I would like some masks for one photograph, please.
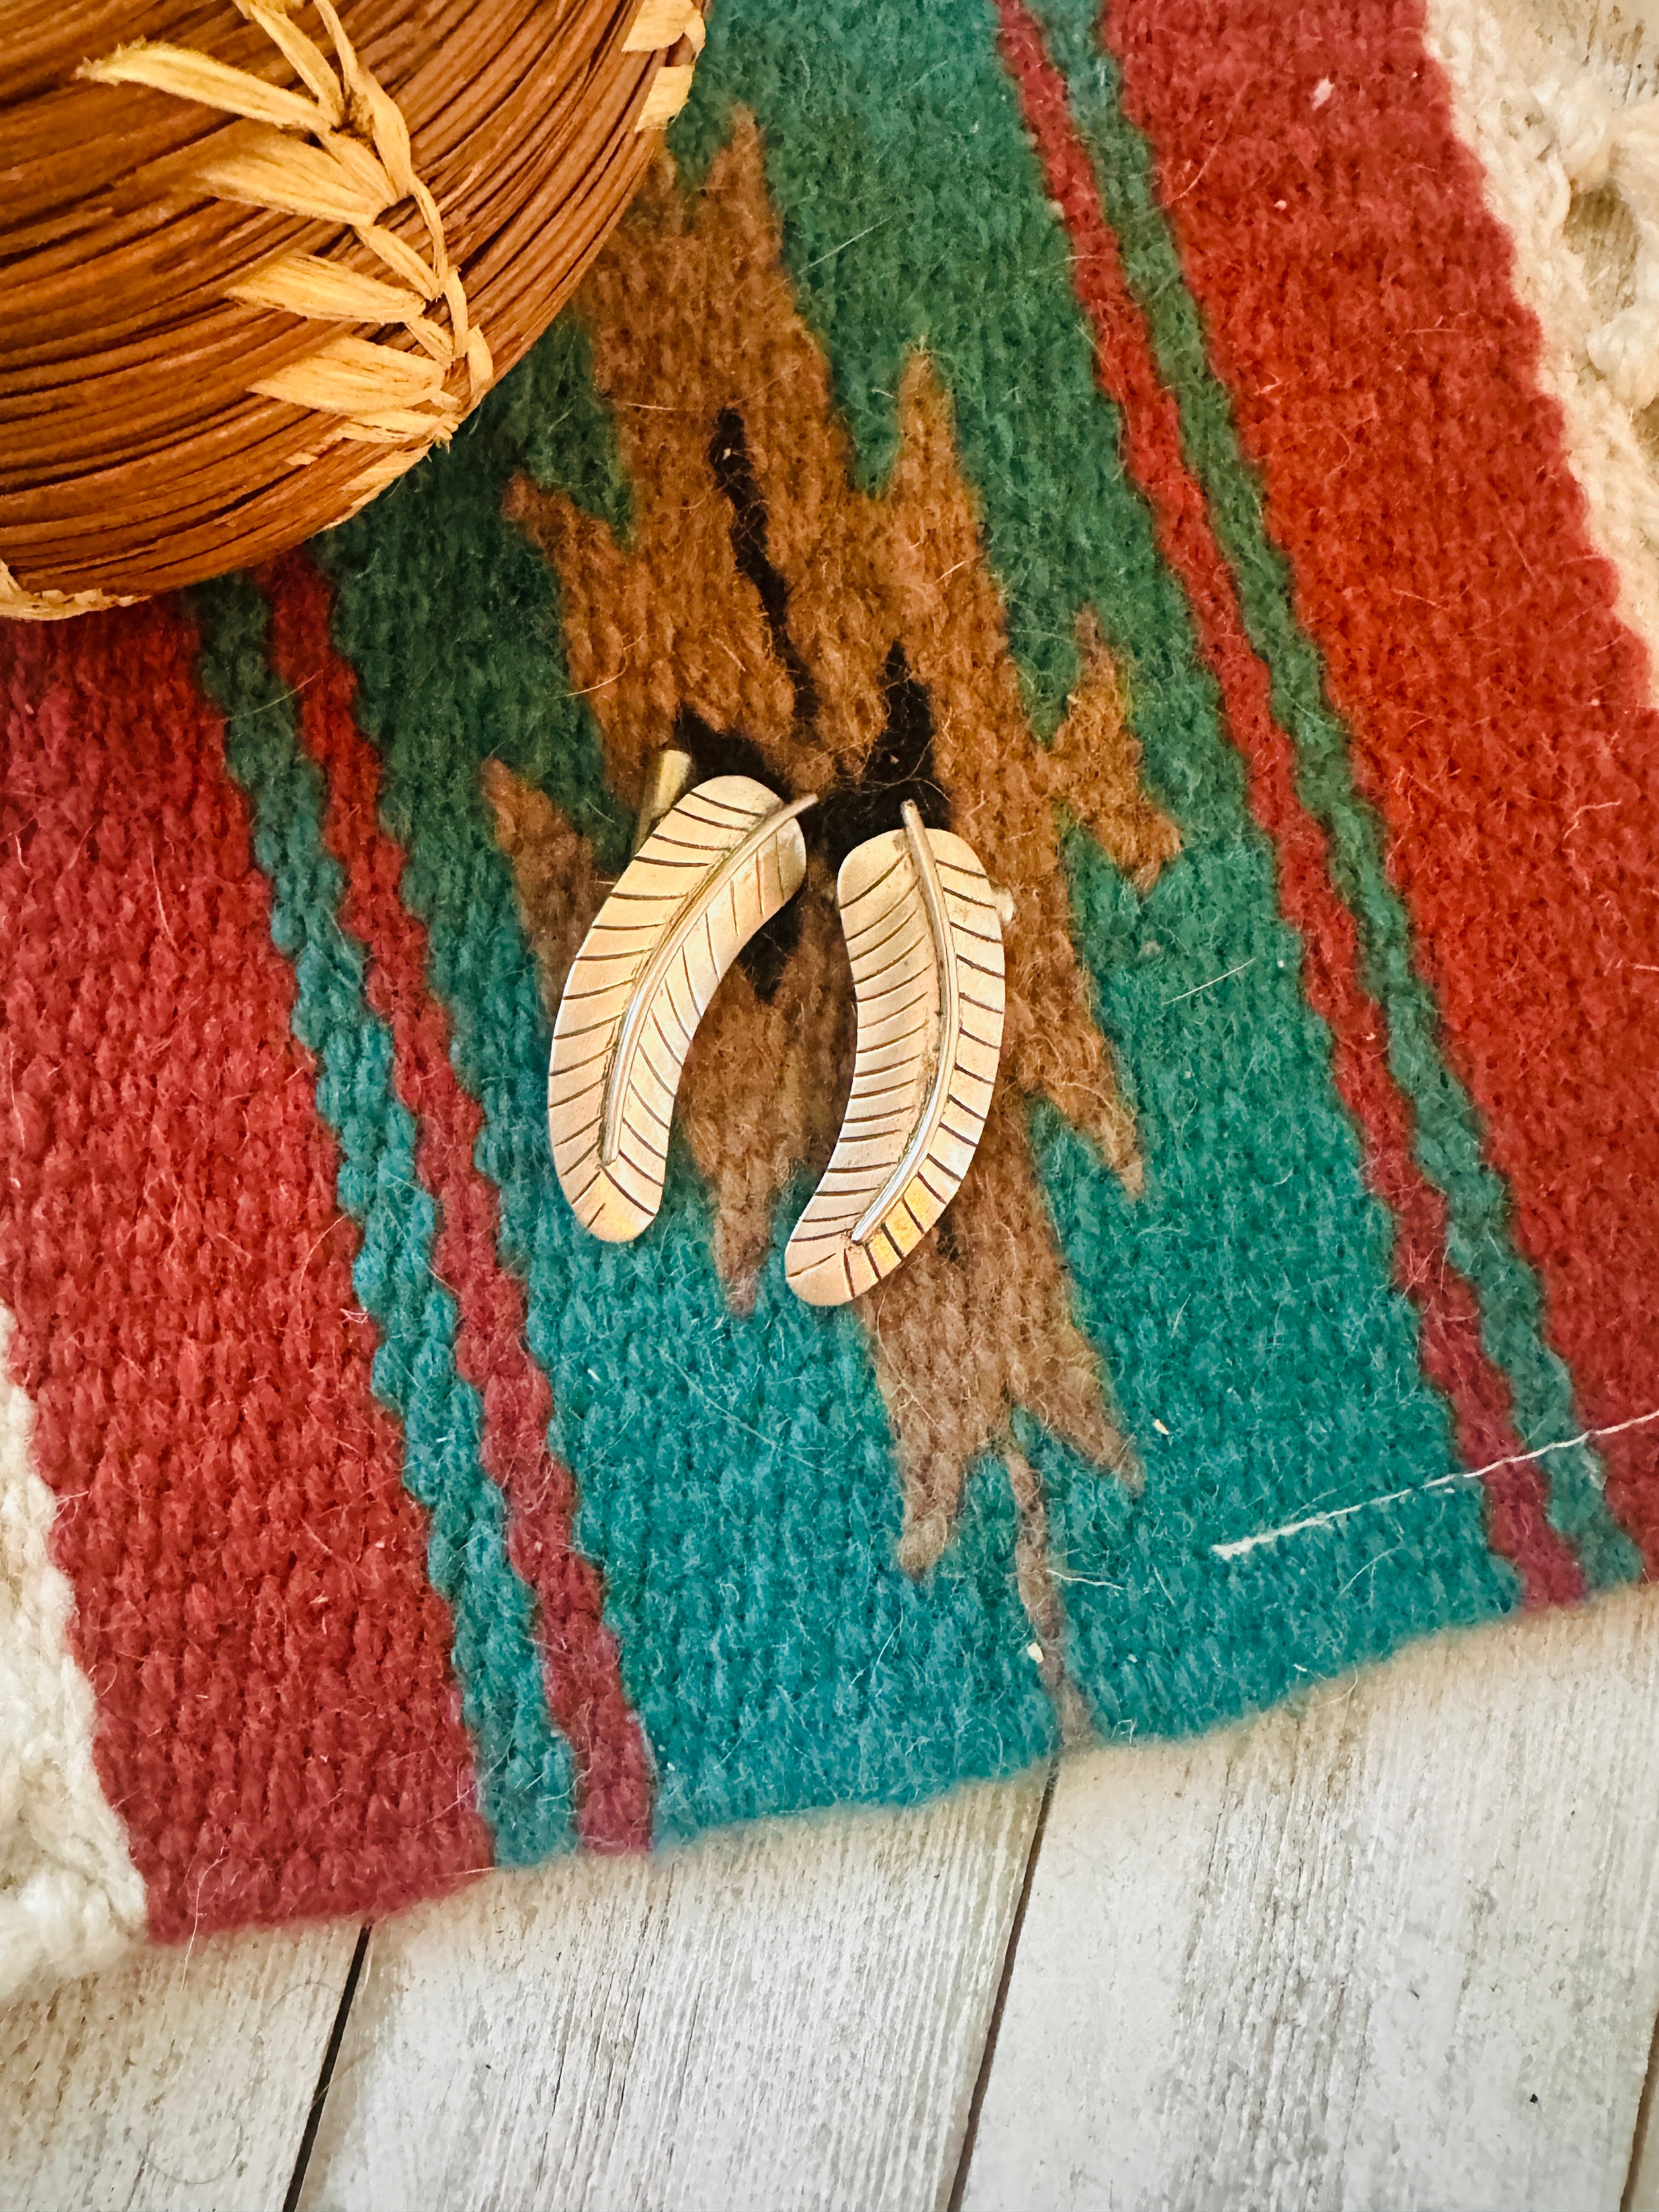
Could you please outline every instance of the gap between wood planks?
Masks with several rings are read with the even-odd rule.
[[[1620,2212],[1651,2212],[1659,2203],[1659,2138],[1654,2136],[1656,2075],[1659,2073],[1659,2016],[1656,2013],[1647,2067],[1633,2131],[1631,2156],[1625,2187],[1620,2198]]]
[[[373,1923],[364,1924],[360,1930],[308,2110],[282,2212],[296,2212],[353,2002],[358,1987],[373,1929]]]
[[[1063,1753],[1058,1751],[1052,1755],[1023,1874],[1021,1887],[1009,1929],[994,2002],[982,2046],[952,2185],[945,2212],[960,2212],[975,2145],[980,2118],[993,2067],[1000,2032],[1036,1871]]]

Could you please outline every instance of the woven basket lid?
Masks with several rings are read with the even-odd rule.
[[[687,91],[703,30],[696,0],[106,0],[65,10],[58,0],[13,0],[0,72],[0,167],[9,185],[0,233],[8,273],[7,337],[0,371],[0,615],[47,619],[121,602],[264,559],[343,520],[443,440],[550,322],[612,228]]]

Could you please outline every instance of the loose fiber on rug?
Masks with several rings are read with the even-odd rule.
[[[1545,85],[1480,0],[720,0],[690,108],[570,311],[441,453],[307,550],[183,597],[0,634],[6,722],[0,889],[0,1975],[13,1985],[235,1923],[386,1910],[483,1870],[844,1801],[899,1802],[1027,1767],[1063,1744],[1200,1730],[1433,1631],[1565,1601],[1659,1569],[1659,506],[1640,410],[1659,388],[1659,328],[1596,303],[1569,237],[1575,190],[1618,173],[1619,108],[1591,83]],[[848,1308],[808,1308],[785,1287],[781,1252],[836,1135],[853,1034],[835,869],[909,802],[968,841],[1012,898],[1003,1068],[981,1150],[954,1205],[909,1264]],[[663,746],[822,803],[805,816],[806,883],[727,977],[687,1064],[661,1218],[631,1246],[588,1237],[556,1185],[545,1119],[550,1017],[579,942],[623,860],[647,760]]]

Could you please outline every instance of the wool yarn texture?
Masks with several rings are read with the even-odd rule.
[[[339,529],[263,569],[118,611],[0,634],[0,1979],[21,1987],[216,1928],[391,1908],[564,1850],[638,1850],[717,1825],[843,1802],[907,1803],[1092,1740],[1178,1735],[1231,1721],[1427,1632],[1568,1602],[1659,1570],[1659,611],[1646,274],[1618,328],[1576,258],[1572,199],[1609,177],[1644,220],[1645,127],[1608,88],[1544,76],[1480,0],[831,0],[808,16],[724,0],[684,113],[572,307],[459,435]],[[744,947],[689,1054],[659,1218],[626,1247],[586,1236],[558,1193],[546,1133],[549,1034],[566,971],[620,867],[649,762],[665,745],[815,806],[801,892]],[[909,802],[1012,893],[1004,1057],[982,1145],[959,1194],[910,1263],[845,1310],[807,1308],[784,1285],[783,1246],[836,1142],[854,1037],[836,871]]]

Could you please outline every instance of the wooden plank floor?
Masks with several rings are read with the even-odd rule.
[[[679,2212],[738,2207],[848,2212],[1273,2207],[1275,2212],[1659,2212],[1659,2145],[1636,2142],[1659,2008],[1659,1592],[1633,1591],[1576,1616],[1529,1620],[1424,1646],[1244,1729],[1191,1745],[1102,1749],[1066,1763],[1045,1810],[1041,1781],[966,1792],[923,1811],[780,1824],[641,1862],[589,1863],[502,1878],[377,1929],[360,1956],[354,1927],[206,1942],[69,1989],[0,2018],[0,2202],[9,2212]],[[312,2133],[307,2122],[326,2057],[332,2068]]]
[[[840,1816],[726,1837],[649,1862],[570,1863],[530,1880],[500,1876],[459,1899],[377,1931],[354,2003],[301,2201],[306,2212],[453,2204],[492,2212],[586,2206],[619,2212],[936,2203],[952,2180],[1042,1791],[1036,1778],[1023,1785],[968,1791],[915,1815]]]
[[[1227,1736],[1082,1759],[1062,1771],[1047,1826],[969,2173],[963,2212],[1063,2212],[1081,2205],[1286,2206],[1379,2212],[1620,2212],[1659,1999],[1659,1597],[1647,1592],[1582,1618],[1531,1621],[1471,1650],[1448,1638]]]
[[[185,1952],[163,1950],[61,1989],[46,1999],[0,2011],[0,2206],[27,2212],[237,2212],[282,2206],[356,1944],[356,1928],[341,1924],[203,1942]]]

